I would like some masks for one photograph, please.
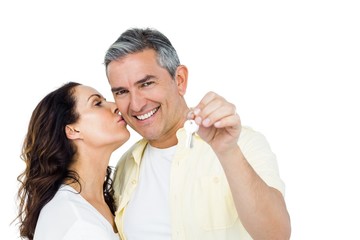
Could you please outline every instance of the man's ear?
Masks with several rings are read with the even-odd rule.
[[[182,96],[184,96],[186,92],[187,86],[188,74],[188,70],[186,66],[182,65],[181,65],[177,67],[175,79],[177,84],[179,94]]]
[[[68,139],[76,139],[80,137],[80,131],[76,130],[73,126],[67,125],[65,127],[65,132]]]

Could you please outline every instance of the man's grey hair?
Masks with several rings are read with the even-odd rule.
[[[156,52],[157,56],[157,61],[160,66],[166,69],[173,78],[175,78],[176,69],[181,64],[176,51],[167,37],[156,29],[148,28],[131,28],[122,33],[118,39],[113,43],[107,51],[105,55],[104,62],[106,69],[111,61],[118,60],[125,57],[130,54],[137,53],[148,49],[152,49]]]

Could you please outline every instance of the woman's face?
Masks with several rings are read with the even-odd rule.
[[[98,91],[91,87],[83,85],[75,86],[75,91],[74,95],[76,99],[76,110],[80,117],[78,121],[72,125],[79,135],[78,135],[82,142],[92,148],[106,147],[110,146],[114,150],[124,144],[129,138],[130,134],[127,128],[127,124],[119,113],[115,103],[106,101],[102,95]]]

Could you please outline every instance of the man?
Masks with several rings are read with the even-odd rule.
[[[276,159],[263,135],[241,125],[240,118],[236,111],[235,105],[228,102],[222,97],[212,92],[207,93],[196,107],[192,109],[188,107],[184,98],[187,86],[188,74],[186,66],[180,64],[176,51],[166,36],[154,29],[134,29],[126,30],[109,48],[105,57],[106,74],[118,108],[127,123],[140,134],[143,138],[124,154],[118,164],[114,179],[114,187],[118,210],[115,219],[120,234],[123,239],[157,239],[218,239],[290,239],[290,220],[283,197],[284,185],[279,176]],[[191,144],[187,143],[188,135],[183,127],[186,119],[194,119],[200,128],[192,138]]]

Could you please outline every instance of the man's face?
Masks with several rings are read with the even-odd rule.
[[[185,114],[186,105],[183,96],[186,90],[187,72],[185,67],[179,67],[176,74],[175,81],[167,71],[158,64],[156,60],[156,51],[148,49],[138,53],[131,54],[119,60],[113,61],[108,65],[107,71],[107,75],[116,104],[127,123],[141,135],[152,143],[158,143],[163,142],[170,138],[173,138],[178,128],[182,126]],[[182,71],[186,71],[186,77],[182,76]]]

